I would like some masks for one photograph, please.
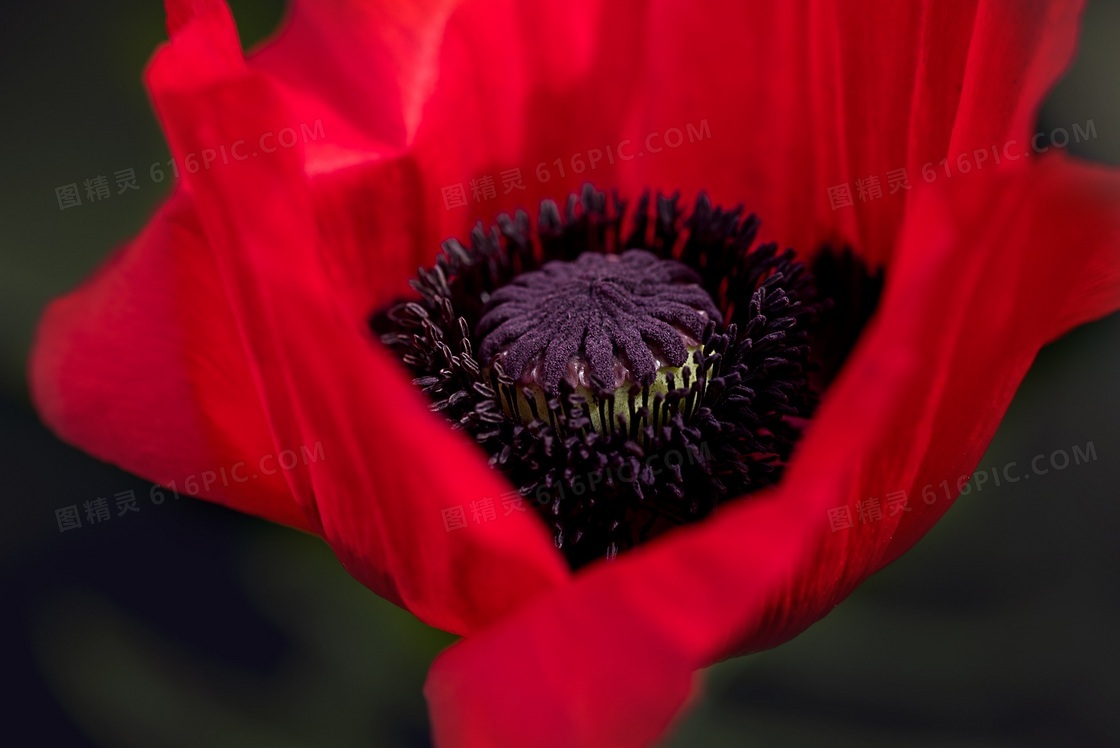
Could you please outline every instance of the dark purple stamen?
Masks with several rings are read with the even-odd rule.
[[[475,440],[547,524],[556,545],[574,567],[618,554],[674,525],[703,518],[719,504],[776,483],[815,404],[817,389],[827,384],[809,350],[825,349],[817,332],[848,318],[852,305],[819,298],[817,285],[794,251],[756,242],[759,219],[738,209],[720,209],[701,194],[690,212],[682,209],[676,196],[641,196],[633,207],[588,187],[561,206],[546,200],[535,227],[527,214],[502,215],[488,231],[478,224],[467,243],[448,239],[432,267],[420,270],[411,284],[417,297],[381,311],[371,320],[382,341],[397,351],[436,411]],[[861,265],[841,262],[830,271],[825,257],[823,290],[844,303],[844,277],[868,275]],[[857,314],[851,327],[854,336],[867,315]],[[658,370],[660,361],[682,368]]]

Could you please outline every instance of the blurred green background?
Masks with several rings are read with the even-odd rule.
[[[4,744],[56,746],[423,746],[430,742],[421,686],[431,658],[452,640],[371,595],[347,575],[324,545],[311,538],[199,502],[141,503],[142,512],[59,534],[54,509],[129,490],[146,497],[149,485],[62,445],[41,427],[28,407],[24,372],[33,326],[47,300],[68,290],[141,226],[169,189],[169,180],[153,184],[148,167],[169,157],[141,85],[140,70],[164,34],[161,3],[132,0],[106,5],[73,2],[7,5],[0,11],[5,179],[0,180],[0,475],[6,506],[0,522],[0,566]],[[989,486],[963,499],[914,551],[864,585],[820,625],[780,649],[714,666],[707,676],[707,695],[667,742],[671,746],[906,745],[1024,746],[1120,744],[1118,543],[1120,316],[1081,329],[1042,353],[981,465],[988,468],[1094,442],[1098,460],[1017,485]],[[1120,165],[1120,99],[1117,95],[1120,1],[1091,1],[1076,66],[1051,97],[1040,122],[1046,129],[1094,120],[1098,137],[1072,149],[1085,157]],[[134,167],[140,189],[60,212],[55,187]],[[282,18],[281,2],[231,2],[246,45],[265,37]]]

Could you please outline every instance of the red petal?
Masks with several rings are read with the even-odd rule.
[[[40,324],[28,372],[34,401],[45,422],[67,441],[139,475],[184,493],[197,483],[204,496],[237,509],[314,532],[317,520],[300,506],[270,462],[278,457],[211,253],[188,193],[179,188],[139,237],[124,248],[76,292],[51,304]],[[211,77],[236,59],[236,39],[219,4],[198,2],[200,16],[190,41],[213,49],[198,57],[192,74]],[[168,24],[178,29],[187,15],[171,13]]]
[[[450,233],[440,235],[424,208],[425,186],[409,149],[427,97],[437,81],[439,52],[447,19],[459,0],[405,3],[376,1],[361,3],[333,0],[297,2],[276,38],[248,57],[249,66],[268,75],[289,116],[283,124],[300,133],[305,156],[304,169],[314,180],[314,200],[329,241],[325,242],[324,259],[336,284],[356,314],[364,314],[400,295],[418,266],[429,264],[443,238],[465,234],[466,224],[457,224]]]
[[[405,273],[429,262],[447,236],[464,237],[477,217],[490,221],[503,209],[534,208],[543,196],[563,196],[584,177],[538,179],[533,167],[540,161],[570,155],[574,143],[614,142],[627,108],[626,97],[604,95],[621,82],[618,77],[601,76],[593,86],[586,83],[604,68],[627,69],[631,79],[641,70],[641,60],[620,54],[614,62],[603,58],[640,41],[641,27],[628,22],[629,7],[589,0],[560,7],[498,2],[435,2],[413,9],[397,9],[399,3],[297,2],[289,22],[275,40],[251,56],[250,66],[270,76],[295,122],[310,127],[321,120],[325,137],[308,145],[305,169],[316,179],[315,192],[337,207],[346,202],[363,210],[335,210],[330,229],[343,237],[326,249],[326,259],[359,308],[368,309],[404,288]],[[508,166],[522,168],[525,189],[506,191],[498,171]],[[472,207],[447,209],[442,190],[457,186],[465,190]],[[471,199],[470,179],[489,176],[497,198]],[[572,123],[571,112],[596,112]]]
[[[562,198],[588,180],[631,196],[651,186],[691,194],[706,188],[718,203],[743,202],[763,218],[765,237],[812,252],[825,239],[849,243],[874,262],[890,258],[910,191],[893,189],[888,173],[904,169],[912,185],[994,167],[996,160],[1023,163],[1038,104],[1073,54],[1081,3],[1062,0],[959,0],[949,3],[737,2],[690,6],[685,12],[671,3],[583,1],[562,6],[499,0],[488,2],[435,3],[417,14],[350,2],[300,4],[275,44],[262,50],[254,63],[280,81],[292,111],[327,122],[333,166],[367,159],[370,152],[407,158],[409,200],[423,218],[402,231],[414,239],[407,254],[415,262],[429,256],[437,242],[507,208],[534,208],[542,197]],[[833,209],[828,189],[844,184],[854,191],[855,206]],[[859,200],[856,180],[877,179],[883,196]],[[464,207],[445,202],[443,190],[459,188],[467,193]],[[502,172],[519,171],[525,189],[507,188]]]
[[[342,0],[296,1],[292,6],[289,19],[274,41],[254,54],[250,64],[284,83],[283,95],[310,96],[318,117],[324,112],[347,126],[347,132],[368,139],[366,144],[379,143],[383,148],[399,150],[409,143],[421,117],[422,108],[438,78],[438,57],[447,18],[461,0],[421,0],[405,3],[377,0],[359,3]],[[288,109],[297,115],[302,111],[298,105]]]
[[[145,230],[78,290],[52,304],[41,321],[32,355],[29,377],[33,400],[44,421],[65,440],[141,476],[183,492],[188,484],[199,484],[208,498],[249,513],[308,530],[315,527],[289,493],[281,475],[259,472],[259,461],[275,451],[214,265],[188,197],[180,190],[156,215]],[[257,469],[258,478],[247,479]]]
[[[736,652],[758,650],[785,641],[828,612],[857,585],[919,539],[951,504],[942,493],[928,506],[922,489],[971,474],[1039,347],[1074,326],[1120,308],[1120,174],[1052,158],[1016,175],[980,175],[919,196],[906,224],[882,306],[801,445],[779,489],[730,506],[708,522],[676,532],[611,564],[594,565],[571,585],[443,653],[434,666],[426,689],[440,746],[528,745],[635,746],[651,742],[681,709],[697,669]],[[913,510],[832,533],[828,510],[904,489]]]
[[[323,444],[324,460],[296,466],[285,476],[299,501],[315,508],[324,536],[351,573],[378,593],[405,606],[424,621],[451,631],[467,633],[514,609],[542,589],[567,579],[567,571],[542,527],[533,518],[519,513],[467,529],[448,531],[441,510],[488,498],[494,501],[510,487],[488,467],[478,450],[425,408],[422,397],[368,334],[364,323],[335,292],[322,261],[328,248],[303,167],[303,155],[297,147],[185,174],[231,308],[278,448]],[[180,160],[220,143],[253,142],[289,118],[268,77],[235,63],[212,75],[191,76],[191,67],[210,50],[195,40],[188,25],[153,60],[147,80],[174,154]],[[220,66],[204,59],[198,68],[212,72]]]
[[[686,135],[683,146],[641,158],[623,175],[627,192],[650,185],[689,192],[706,188],[717,203],[742,202],[762,218],[765,237],[810,252],[828,239],[847,243],[876,263],[890,259],[910,191],[891,195],[888,172],[904,169],[911,185],[948,178],[940,160],[947,159],[950,174],[993,168],[998,157],[990,151],[1014,142],[1010,151],[1021,164],[1043,95],[1073,57],[1081,3],[1062,0],[962,0],[955,2],[718,3],[683,13],[666,3],[648,19],[649,53],[643,91],[636,99],[628,131],[636,137],[677,127]],[[845,185],[852,191],[854,206],[833,209],[828,189]],[[687,124],[708,122],[712,137],[689,145]],[[861,201],[856,181],[877,178],[882,196],[869,191]]]

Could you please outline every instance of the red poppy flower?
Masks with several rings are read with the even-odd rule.
[[[356,579],[434,626],[468,636],[437,659],[426,688],[440,745],[641,745],[657,739],[693,692],[696,671],[726,656],[773,646],[799,633],[917,541],[952,504],[960,477],[973,470],[1038,348],[1071,328],[1120,308],[1120,176],[1040,149],[1031,127],[1040,100],[1073,55],[1079,3],[1048,1],[706,3],[700,8],[661,3],[585,1],[560,7],[517,2],[297,3],[279,36],[246,58],[223,3],[168,1],[170,40],[151,61],[146,81],[183,178],[145,230],[82,287],[51,306],[40,328],[31,369],[34,400],[47,423],[65,439],[150,480],[199,490],[211,500],[321,535]],[[431,410],[404,367],[368,330],[368,315],[406,294],[408,280],[447,236],[465,236],[474,220],[571,193],[589,178],[629,199],[655,189],[747,206],[762,218],[758,240],[796,248],[807,261],[825,245],[846,246],[887,278],[878,309],[793,451],[779,483],[619,556],[571,571],[540,521],[524,512],[449,533],[442,510],[507,492],[511,486],[472,441]],[[905,509],[837,531],[829,512],[904,491]],[[323,455],[269,475],[230,480],[222,469],[303,448]],[[469,179],[479,192],[464,208],[444,201]],[[833,188],[857,182],[864,193],[839,206]],[[519,169],[519,186],[482,181]]]

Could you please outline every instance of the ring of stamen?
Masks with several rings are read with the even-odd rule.
[[[431,270],[421,270],[413,285],[420,298],[394,306],[373,320],[385,343],[398,351],[437,411],[473,437],[548,524],[556,543],[574,567],[618,553],[672,526],[705,516],[720,502],[776,483],[816,399],[810,380],[808,333],[820,313],[811,278],[792,251],[755,243],[758,219],[713,207],[702,195],[687,219],[674,198],[640,199],[625,231],[626,204],[587,188],[563,209],[546,201],[535,232],[526,213],[500,217],[490,232],[476,226],[469,246],[449,240]],[[594,317],[606,308],[660,323],[626,335]],[[568,323],[565,315],[580,290],[595,297]],[[541,279],[552,278],[555,296],[541,293]],[[652,300],[661,292],[673,303]]]

